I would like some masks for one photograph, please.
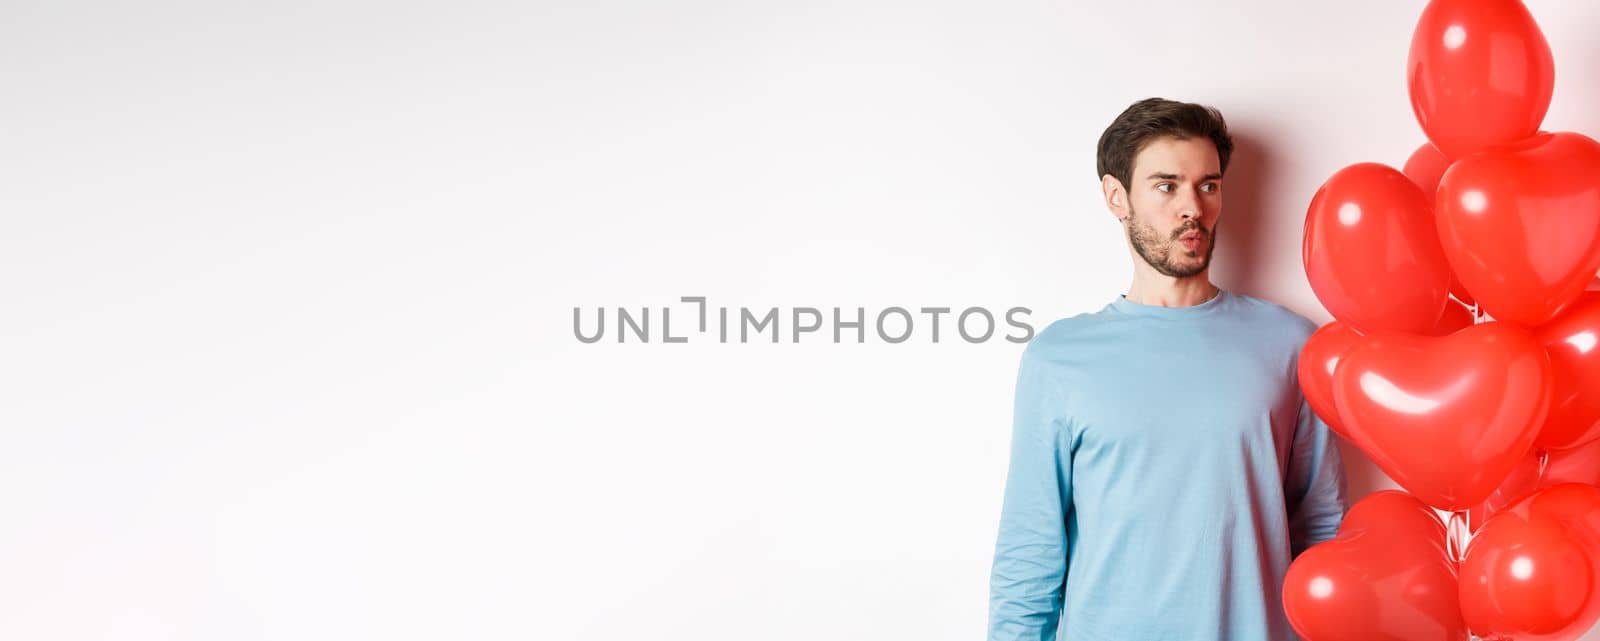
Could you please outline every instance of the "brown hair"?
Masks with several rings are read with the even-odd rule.
[[[1210,139],[1214,144],[1218,154],[1221,171],[1226,172],[1233,146],[1225,121],[1217,109],[1207,106],[1158,98],[1149,98],[1134,103],[1122,112],[1103,132],[1098,143],[1097,164],[1098,176],[1111,175],[1119,180],[1125,189],[1130,189],[1134,159],[1147,143],[1162,137],[1173,137],[1183,139],[1202,137]]]

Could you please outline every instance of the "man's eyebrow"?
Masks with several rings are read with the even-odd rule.
[[[1180,178],[1179,175],[1166,173],[1156,173],[1150,175],[1146,180],[1176,180]],[[1210,173],[1201,177],[1201,181],[1219,180],[1223,177],[1221,173]]]

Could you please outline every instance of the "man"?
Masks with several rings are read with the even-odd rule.
[[[1298,349],[1315,328],[1313,323],[1275,304],[1220,290],[1208,278],[1232,142],[1220,112],[1200,105],[1151,98],[1130,106],[1106,129],[1099,142],[1098,167],[1106,206],[1124,227],[1135,270],[1128,292],[1096,312],[1055,321],[1035,337],[1023,354],[1015,396],[1011,459],[991,579],[990,641],[1055,640],[1058,626],[1067,641],[1288,641],[1295,638],[1281,604],[1282,580],[1294,555],[1334,535],[1346,509],[1344,473],[1330,429],[1312,413],[1297,386]]]

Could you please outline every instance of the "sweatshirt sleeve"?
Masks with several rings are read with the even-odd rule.
[[[1311,546],[1334,537],[1347,509],[1347,485],[1341,457],[1334,433],[1311,409],[1302,396],[1286,481],[1291,552],[1296,557]]]
[[[1063,393],[1049,363],[1030,350],[1024,353],[1015,390],[1010,460],[990,581],[989,641],[1054,641],[1063,604],[1068,550],[1066,519],[1071,506],[1072,462],[1062,412]]]

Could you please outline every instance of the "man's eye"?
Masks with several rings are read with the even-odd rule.
[[[1159,183],[1157,186],[1158,191],[1165,193],[1171,193],[1173,186],[1171,183]]]
[[[1220,186],[1214,183],[1207,183],[1202,186],[1202,190],[1208,193],[1214,193],[1219,190]]]

